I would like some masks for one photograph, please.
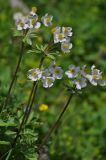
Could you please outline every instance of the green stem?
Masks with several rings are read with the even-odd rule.
[[[22,44],[21,49],[18,61],[16,67],[15,71],[13,75],[13,77],[10,84],[7,94],[5,101],[1,110],[1,113],[6,106],[7,106],[10,95],[12,89],[16,78],[17,73],[19,69],[20,64],[22,59],[24,46],[24,45],[23,41]]]
[[[28,115],[29,110],[29,106],[32,95],[34,91],[34,86],[38,83],[34,82],[36,83],[33,83],[33,86],[29,97],[27,106],[23,117],[19,128],[16,136],[13,142],[12,147],[13,149],[15,147],[17,140],[23,127],[26,117],[27,113]]]
[[[26,124],[28,120],[30,113],[32,109],[33,103],[35,99],[36,94],[38,86],[38,82],[35,87],[35,84],[33,90],[33,95],[31,103],[29,107],[28,112],[26,116],[26,118],[24,124]]]
[[[33,84],[33,89],[32,87],[33,91],[33,95],[32,100],[30,106],[28,104],[29,108],[28,113],[26,117],[26,119],[24,123],[26,124],[29,117],[30,113],[32,109],[33,103],[34,103],[37,90],[38,86],[38,81],[36,85],[35,86],[35,81]],[[41,68],[43,64],[43,62],[45,58],[45,57],[44,55],[41,59],[39,66],[39,68]]]
[[[26,109],[21,123],[19,129],[15,138],[12,145],[12,148],[14,148],[16,144],[18,138],[22,129],[24,124],[26,124],[27,121],[30,113],[31,111],[32,106],[34,101],[37,89],[38,84],[37,80],[36,82],[33,82],[33,84],[30,95],[28,101]],[[40,62],[39,67],[41,68],[42,65],[44,60],[44,57],[42,57]],[[32,99],[31,105],[30,106],[31,97]],[[32,96],[33,94],[33,98]]]
[[[29,117],[30,113],[32,109],[32,108],[35,98],[37,90],[38,84],[36,86],[33,86],[34,92],[33,91],[33,96],[30,107],[29,106],[29,111],[27,116],[26,117],[25,124],[26,124]],[[52,38],[51,38],[46,48],[45,49],[44,54],[45,54],[41,59],[39,66],[39,68],[41,68],[43,64],[43,62],[45,58],[47,53],[48,53],[49,49],[49,48],[52,44],[53,43]],[[34,88],[35,87],[35,90]]]
[[[27,106],[22,120],[18,131],[16,136],[12,144],[12,147],[8,153],[7,158],[9,158],[5,160],[9,160],[10,157],[12,153],[14,148],[15,148],[16,143],[19,137],[21,131],[23,127],[26,117],[26,115],[27,115],[30,102],[32,95],[34,91],[34,86],[36,86],[36,82],[34,82],[33,85],[31,92],[29,97]],[[2,160],[1,158],[0,160]]]
[[[9,160],[9,158],[13,150],[14,149],[11,149],[8,154],[5,160]]]
[[[37,90],[38,82],[36,81],[37,82],[33,82],[33,86],[31,90],[30,96],[29,97],[28,102],[25,113],[24,114],[23,118],[18,131],[16,136],[13,142],[12,146],[12,150],[10,154],[9,155],[8,160],[10,156],[11,156],[12,152],[15,147],[17,141],[21,131],[23,129],[23,125],[26,124],[30,114],[33,104],[33,103],[35,99],[36,92]],[[41,59],[39,66],[39,68],[41,68],[43,64],[43,62],[46,56],[46,53]],[[49,49],[47,48],[44,50],[46,51]],[[32,97],[32,102],[31,100]],[[31,101],[31,106],[30,104]],[[48,45],[50,45],[49,43]],[[33,98],[32,96],[33,94]]]
[[[10,153],[12,149],[11,149],[9,150],[0,157],[0,160],[3,160],[7,154],[7,158]]]
[[[46,135],[43,139],[42,142],[38,148],[38,150],[42,148],[42,147],[48,140],[52,134],[57,128],[59,123],[63,116],[66,110],[67,109],[70,102],[73,96],[73,95],[72,93],[69,97],[67,102],[61,112],[57,120],[54,124],[50,129]]]

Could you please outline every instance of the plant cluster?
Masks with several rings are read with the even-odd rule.
[[[68,107],[73,96],[77,93],[83,88],[90,84],[94,86],[100,85],[101,86],[105,86],[105,82],[102,77],[102,72],[93,65],[92,64],[91,69],[86,67],[85,64],[82,68],[71,63],[67,70],[57,65],[56,58],[57,54],[65,55],[61,53],[70,53],[72,46],[71,40],[72,34],[72,27],[61,27],[59,26],[53,27],[50,36],[50,41],[46,45],[44,44],[39,47],[37,46],[33,50],[33,43],[32,39],[36,39],[39,35],[42,26],[41,23],[45,27],[52,27],[53,23],[53,17],[47,13],[39,19],[37,13],[37,8],[33,7],[31,11],[26,15],[19,13],[14,14],[14,19],[16,24],[16,28],[15,35],[20,38],[22,43],[18,64],[16,65],[16,69],[12,78],[11,84],[10,84],[6,99],[5,98],[4,104],[1,111],[1,116],[5,108],[8,104],[11,91],[12,93],[13,86],[17,76],[22,59],[24,51],[29,44],[31,49],[35,52],[40,52],[41,58],[39,61],[39,67],[35,68],[29,70],[27,76],[29,80],[33,81],[33,85],[31,89],[27,103],[23,115],[19,116],[21,120],[19,124],[19,128],[15,133],[11,143],[9,151],[1,155],[1,159],[6,158],[6,160],[10,159],[14,159],[14,155],[13,153],[15,149],[20,150],[20,146],[23,147],[25,146],[25,149],[22,149],[22,153],[24,150],[28,150],[27,154],[23,157],[30,160],[39,159],[44,159],[41,157],[46,157],[48,160],[48,154],[47,143],[49,139],[52,134],[59,126],[60,120],[62,119],[63,115]],[[37,94],[38,90],[39,81],[42,82],[42,86],[45,88],[53,87],[55,80],[59,80],[63,78],[66,80],[68,84],[64,84],[69,88],[66,90],[70,90],[68,99],[62,109],[57,119],[46,135],[38,145],[36,140],[40,139],[38,134],[33,134],[37,127],[32,126],[34,120],[33,117],[36,117],[36,122],[38,125],[39,118],[31,112],[34,103],[36,103],[35,99]],[[50,59],[50,64],[45,68],[45,60],[49,57]],[[42,110],[48,108],[45,104],[39,108]],[[30,148],[32,144],[35,145],[36,143],[36,147]],[[33,153],[36,152],[35,156],[33,158],[32,154]],[[31,128],[26,124],[31,124]],[[13,124],[8,124],[9,127]],[[61,46],[61,52],[60,48],[59,43]],[[55,58],[55,61],[51,60]]]

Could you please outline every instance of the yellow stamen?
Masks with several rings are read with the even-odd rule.
[[[24,27],[24,23],[23,22],[19,22],[19,25],[22,27]]]
[[[63,48],[67,49],[69,47],[67,43],[64,43],[63,46]]]
[[[36,19],[32,19],[31,22],[33,26],[35,24],[37,20]]]
[[[37,75],[37,73],[33,71],[32,74],[33,77],[36,77]]]
[[[64,29],[65,34],[67,31],[68,33],[68,28],[66,26]]]
[[[32,12],[35,13],[37,12],[37,8],[36,7],[32,7]]]
[[[50,22],[50,18],[48,16],[45,20],[46,23],[49,23]]]
[[[58,74],[60,73],[60,70],[56,69],[58,70],[55,70],[55,73]]]
[[[70,69],[70,73],[74,74],[75,73],[75,69]]]
[[[58,33],[58,38],[61,39],[63,38],[63,34],[62,33]]]
[[[96,80],[97,78],[97,76],[95,75],[93,75],[93,79]]]

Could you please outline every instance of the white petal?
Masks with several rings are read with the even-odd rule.
[[[98,84],[101,86],[105,86],[106,84],[104,80],[98,80]]]
[[[23,29],[19,24],[17,27],[17,30],[23,30]]]
[[[40,22],[36,22],[36,25],[33,27],[37,29],[40,28],[41,24]]]

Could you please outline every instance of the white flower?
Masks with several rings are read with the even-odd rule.
[[[16,23],[17,29],[18,30],[22,30],[30,28],[29,27],[29,23],[28,16],[24,16],[24,15],[20,13],[16,13],[14,16],[14,19]]]
[[[25,25],[21,22],[17,24],[17,30],[20,30],[18,31],[23,30],[24,26]]]
[[[62,28],[58,26],[54,28],[53,27],[52,31],[55,35],[55,33],[60,33],[61,29]]]
[[[24,24],[23,29],[25,29],[25,30],[29,28],[29,24],[25,23],[27,24]]]
[[[61,67],[57,66],[56,62],[54,61],[52,61],[48,68],[50,74],[56,79],[61,79],[63,75],[63,71]]]
[[[31,29],[32,28],[36,28],[36,29],[40,28],[41,24],[40,22],[36,22],[34,23],[30,22],[30,24],[29,28]]]
[[[29,15],[29,22],[30,20],[34,21],[34,23],[38,21],[38,15],[37,14],[33,15],[35,16]]]
[[[29,21],[30,21],[29,29],[30,28],[36,28],[36,29],[40,28],[41,24],[40,22],[37,22],[38,18],[37,13],[32,19],[31,17]]]
[[[87,79],[88,79],[88,75],[90,74],[88,74],[89,72],[89,71],[86,66],[85,64],[81,69],[80,72],[81,76],[82,76]]]
[[[42,78],[43,87],[45,88],[49,88],[52,87],[55,80],[53,77],[44,77],[46,78]]]
[[[103,81],[102,72],[99,71],[101,70],[96,69],[94,65],[91,67],[91,74],[87,74],[86,77],[92,85],[97,86],[99,84],[101,86],[102,86],[106,85],[104,79]]]
[[[45,27],[46,26],[47,27],[52,25],[52,22],[53,16],[50,15],[49,17],[48,13],[46,13],[45,16],[42,17],[41,20]]]
[[[39,29],[41,25],[41,23],[40,22],[36,22],[35,25],[34,23],[32,28],[34,28]]]
[[[23,14],[20,12],[18,12],[13,15],[13,19],[17,22],[20,22],[18,21],[22,20]]]
[[[53,71],[52,72],[54,78],[57,79],[61,79],[63,76],[63,69],[62,71],[61,67],[55,67]]]
[[[48,68],[44,69],[42,69],[42,78],[50,77],[51,74]]]
[[[36,7],[32,7],[32,9],[30,13],[31,16],[35,16],[37,11],[37,8]]]
[[[70,27],[62,27],[62,32],[65,36],[66,37],[67,37],[70,36],[68,37],[72,36],[72,28]]]
[[[24,22],[19,22],[17,25],[17,30],[25,30],[29,28],[29,24]]]
[[[36,81],[41,79],[42,75],[42,73],[39,68],[34,68],[36,69],[32,69],[28,71],[28,78],[33,81]]]
[[[85,87],[87,86],[86,79],[84,78],[79,78],[72,81],[73,84],[75,84],[76,88],[76,89],[80,90]]]
[[[65,42],[66,40],[66,39],[63,33],[57,33],[59,32],[56,33],[55,31],[54,36],[54,43]]]
[[[70,52],[70,50],[72,47],[72,43],[71,43],[67,41],[63,42],[61,44],[61,50],[66,53]]]
[[[69,68],[69,70],[64,73],[69,77],[67,78],[76,78],[77,77],[80,70],[80,67],[76,67],[75,65],[70,65]]]
[[[52,61],[50,65],[49,64],[49,68],[48,68],[50,73],[53,73],[54,70],[57,66],[55,61]]]

